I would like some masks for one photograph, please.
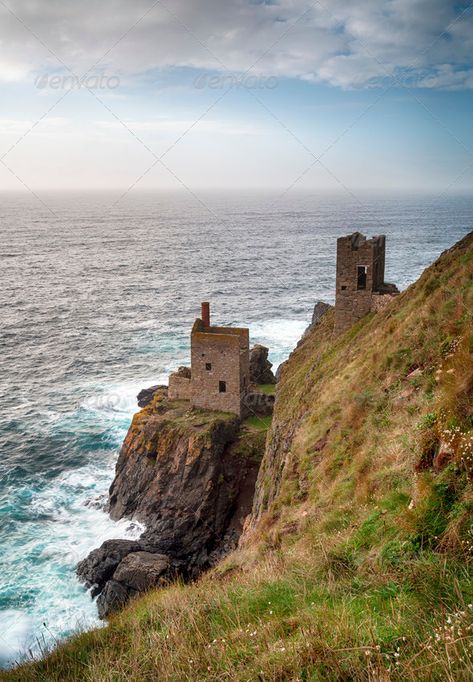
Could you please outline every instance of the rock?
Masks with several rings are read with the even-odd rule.
[[[409,401],[415,393],[415,389],[412,385],[403,390],[394,398],[392,402],[394,406],[398,407]]]
[[[156,385],[149,388],[142,389],[137,396],[138,406],[142,408],[148,405],[154,397],[155,393],[159,390],[167,389],[167,386],[161,385]]]
[[[117,461],[116,474],[109,493],[109,509],[111,517],[116,520],[126,518],[145,524],[146,529],[138,540],[108,540],[77,565],[77,572],[80,579],[93,589],[93,596],[99,594],[97,605],[100,617],[105,617],[122,607],[128,600],[170,578],[179,577],[186,579],[195,577],[236,546],[245,518],[250,514],[259,461],[258,457],[248,455],[248,447],[241,445],[240,421],[235,415],[191,410],[188,405],[177,405],[163,392],[163,398],[135,414]],[[265,443],[261,440],[261,455]]]
[[[312,317],[311,323],[308,329],[311,330],[319,324],[322,318],[329,310],[333,309],[333,306],[322,301],[317,301],[314,307]]]
[[[449,464],[452,459],[454,455],[454,449],[450,444],[443,440],[441,440],[439,444],[438,450],[433,460],[433,466],[435,471],[439,472]]]
[[[285,367],[287,363],[287,360],[286,360],[279,365],[276,371],[275,378],[276,378],[276,382],[279,382],[283,373]]]
[[[250,365],[249,369],[250,373],[250,382],[256,384],[272,384],[276,383],[276,379],[271,369],[272,365],[268,358],[269,349],[263,345],[257,344],[250,351]]]
[[[147,528],[139,540],[145,550],[168,555],[173,562],[181,561],[184,574],[198,572],[208,565],[208,556],[222,540],[238,504],[240,492],[252,471],[258,468],[258,462],[246,460],[232,453],[231,449],[239,434],[239,419],[234,415],[223,416],[219,413],[191,411],[185,406],[177,406],[164,400],[160,405],[162,412],[145,410],[135,415],[119,455],[115,478],[110,489],[110,514],[113,519],[131,518],[144,523]]]
[[[76,571],[79,579],[89,587],[93,588],[93,596],[101,591],[107,581],[111,578],[120,562],[130,553],[142,549],[142,545],[138,542],[134,541],[117,539],[118,540],[107,540],[98,548],[91,551],[87,557],[78,563]]]
[[[98,597],[97,602],[98,615],[102,619],[123,608],[128,601],[138,593],[130,589],[115,580],[109,580],[106,584],[104,589]]]
[[[113,580],[125,585],[127,588],[138,592],[142,592],[146,591],[162,582],[163,578],[169,571],[171,564],[169,557],[165,555],[152,553],[144,551],[138,551],[127,555],[119,564],[113,575]]]
[[[110,579],[106,583],[97,600],[97,607],[100,618],[105,618],[119,610],[132,598],[160,584],[170,574],[171,562],[167,556],[143,551],[138,551],[129,554],[121,561]]]
[[[299,345],[306,336],[318,325],[325,314],[330,310],[335,307],[322,301],[317,301],[314,307],[311,322],[305,330],[303,335],[298,345]]]
[[[275,401],[275,395],[259,393],[260,392],[248,392],[243,399],[243,403],[246,409],[247,415],[254,415],[267,416],[272,415]]]
[[[89,499],[84,502],[84,506],[86,506],[95,509],[106,510],[108,505],[108,499],[106,495],[102,494]]]

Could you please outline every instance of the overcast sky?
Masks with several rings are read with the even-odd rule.
[[[0,189],[56,189],[109,188],[119,191],[155,188],[265,188],[351,191],[390,190],[468,192],[473,188],[473,5],[447,0],[188,0],[101,0],[0,0]]]

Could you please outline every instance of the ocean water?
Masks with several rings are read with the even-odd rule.
[[[269,345],[275,366],[287,357],[309,321],[315,300],[334,301],[335,239],[357,229],[368,234],[387,234],[386,278],[405,288],[444,250],[473,228],[473,198],[464,197],[365,197],[361,204],[344,197],[323,197],[294,193],[282,199],[270,194],[200,194],[201,202],[186,193],[134,193],[113,206],[117,196],[110,193],[42,195],[53,214],[28,194],[0,194],[0,454],[0,666],[6,666],[70,634],[99,624],[94,602],[75,578],[75,563],[108,537],[136,537],[142,529],[129,521],[113,523],[101,508],[111,481],[117,452],[136,407],[136,393],[143,387],[166,381],[167,373],[189,359],[189,332],[202,300],[210,300],[213,319],[219,323],[249,325],[252,341]]]

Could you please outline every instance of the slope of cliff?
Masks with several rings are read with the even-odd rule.
[[[96,597],[99,615],[104,618],[122,607],[130,598],[172,579],[195,577],[214,564],[237,545],[244,520],[250,512],[256,477],[264,448],[264,432],[249,429],[232,414],[191,409],[188,401],[169,400],[165,387],[155,391],[149,403],[134,416],[118,458],[115,477],[110,488],[109,511],[112,519],[128,518],[145,524],[145,530],[137,541],[123,540],[107,540],[79,563],[77,573]]]
[[[77,636],[42,661],[6,674],[8,680],[393,680],[473,680],[473,398],[473,237],[472,233],[445,254],[383,312],[368,316],[339,338],[333,339],[333,313],[329,313],[306,335],[283,368],[263,462],[259,472],[251,519],[247,521],[240,548],[192,585],[175,584],[142,597],[113,618],[108,628]]]

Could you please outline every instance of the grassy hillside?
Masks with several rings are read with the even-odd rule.
[[[88,680],[96,682],[118,680],[473,680],[473,415],[473,234],[445,254],[384,312],[366,318],[334,342],[331,314],[297,347],[284,371],[255,498],[254,516],[240,549],[192,586],[177,585],[146,595],[112,620],[107,629],[86,633],[61,646],[45,660],[4,675],[4,680]]]

